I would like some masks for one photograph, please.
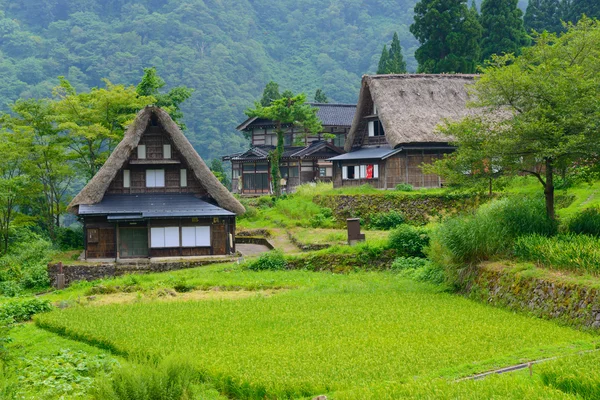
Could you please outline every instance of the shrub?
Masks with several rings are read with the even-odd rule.
[[[333,226],[335,222],[331,208],[322,208],[319,213],[310,218],[309,222],[311,227],[316,228],[327,228]]]
[[[34,298],[30,299],[17,301],[13,301],[0,305],[0,320],[5,320],[11,318],[16,322],[23,322],[31,319],[33,315],[44,312],[50,311],[52,307],[49,301]]]
[[[584,234],[596,236],[600,237],[600,208],[588,208],[575,215],[568,223],[568,230],[573,233],[580,234]]]
[[[392,210],[388,212],[375,213],[369,218],[368,229],[379,230],[389,230],[397,227],[404,223],[405,219],[404,214],[398,211]]]
[[[171,357],[159,363],[153,362],[126,366],[116,369],[112,375],[100,380],[91,392],[92,398],[99,400],[111,399],[118,400],[127,400],[131,399],[142,400],[180,400],[206,398],[207,395],[217,397],[216,390],[209,393],[202,392],[200,376],[187,360],[179,360]]]
[[[21,286],[15,281],[9,280],[11,281],[8,281],[0,282],[0,294],[7,297],[14,297],[20,294],[22,290]]]
[[[409,184],[403,183],[399,183],[401,184],[396,185],[395,190],[400,191],[413,191],[413,186]]]
[[[424,249],[429,243],[429,237],[427,232],[425,229],[406,225],[402,225],[391,232],[388,241],[388,247],[397,251],[399,255],[410,257],[425,257]]]
[[[391,266],[391,270],[396,271],[408,270],[420,268],[424,267],[428,262],[426,259],[417,257],[399,257],[394,260]]]
[[[180,280],[174,284],[173,288],[176,292],[181,293],[189,292],[194,290],[195,286],[186,282],[185,280]]]
[[[517,239],[514,246],[514,252],[515,256],[522,260],[534,262],[542,266],[559,269],[596,274],[600,274],[600,239],[591,236],[567,234],[554,237],[547,237],[539,235],[534,235],[524,236]]]
[[[285,258],[283,254],[280,250],[272,250],[268,252],[263,254],[257,259],[253,261],[248,265],[248,269],[255,271],[270,270],[282,270],[286,269],[286,263]]]
[[[84,249],[84,238],[83,227],[71,228],[62,227],[58,227],[56,230],[56,246],[62,251]]]
[[[40,289],[49,286],[49,281],[46,267],[52,253],[52,244],[38,235],[31,232],[27,232],[21,236],[22,240],[14,244],[7,255],[0,257],[0,281],[16,281],[22,288],[29,289]]]

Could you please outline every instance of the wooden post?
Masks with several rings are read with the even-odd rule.
[[[56,274],[56,285],[57,289],[64,289],[65,287],[65,276],[63,270],[63,263],[59,261],[58,265],[58,269],[59,269],[57,276]]]

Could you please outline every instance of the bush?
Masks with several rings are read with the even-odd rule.
[[[399,257],[394,260],[391,266],[391,270],[395,271],[399,271],[415,269],[424,267],[429,262],[426,259],[417,257]]]
[[[192,291],[195,289],[195,286],[186,282],[185,280],[180,280],[174,284],[173,288],[176,292],[180,293],[184,293]]]
[[[64,227],[56,228],[56,246],[62,251],[84,249],[84,238],[83,227],[78,227],[73,229]]]
[[[22,287],[15,281],[10,280],[12,281],[8,281],[0,282],[0,294],[3,296],[10,297],[14,297],[18,295],[22,292]]]
[[[479,208],[475,215],[455,218],[447,221],[435,232],[434,237],[436,251],[429,254],[435,259],[444,258],[446,263],[449,259],[454,264],[473,264],[488,259],[493,256],[498,255],[509,256],[515,239],[523,235],[536,234],[547,236],[556,234],[556,223],[546,217],[544,199],[534,198],[507,198],[494,201]],[[449,252],[448,256],[440,253]]]
[[[49,301],[34,298],[20,301],[13,301],[0,305],[0,320],[4,320],[12,318],[15,322],[21,322],[30,320],[35,314],[50,311],[52,307]]]
[[[444,276],[443,269],[437,267],[430,261],[424,258],[412,257],[397,257],[392,264],[391,270],[398,273],[403,276],[419,281],[427,282],[431,282],[436,284],[440,284],[444,282]]]
[[[316,228],[327,228],[333,226],[335,222],[331,208],[322,208],[321,212],[313,216],[309,221],[311,227]]]
[[[393,210],[388,212],[375,213],[369,218],[368,228],[374,230],[388,230],[393,229],[401,225],[405,222],[404,214],[398,211]]]
[[[402,225],[391,232],[388,241],[388,247],[397,251],[399,255],[409,257],[425,257],[424,250],[429,243],[429,235],[425,229],[406,225]]]
[[[263,254],[257,259],[253,261],[248,265],[248,269],[255,271],[270,270],[282,270],[286,269],[286,263],[285,258],[283,254],[280,250],[272,250],[268,252]]]
[[[49,286],[49,281],[47,271],[47,264],[50,260],[52,252],[52,244],[38,235],[28,231],[20,240],[12,246],[8,254],[0,257],[0,281],[14,281],[20,286],[25,289],[41,289]]]
[[[541,266],[584,273],[600,274],[600,239],[591,236],[567,234],[554,237],[547,237],[539,235],[534,235],[524,236],[517,239],[514,246],[514,255],[521,260],[534,262]]]
[[[588,208],[575,215],[568,223],[568,230],[573,233],[580,234],[585,234],[600,237],[600,208]]]
[[[396,185],[395,190],[400,191],[413,191],[413,186],[409,184],[403,183]]]

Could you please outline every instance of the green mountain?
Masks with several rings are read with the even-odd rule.
[[[2,108],[19,97],[49,97],[59,75],[65,75],[79,91],[103,85],[103,77],[114,83],[133,84],[139,82],[144,67],[155,66],[169,86],[185,85],[196,90],[183,107],[188,136],[203,157],[210,158],[236,151],[248,145],[235,128],[244,118],[243,111],[258,98],[267,81],[276,80],[283,89],[306,92],[310,97],[321,87],[332,102],[356,102],[362,74],[375,72],[383,43],[391,41],[393,32],[397,31],[406,56],[409,70],[417,69],[413,55],[417,44],[408,30],[416,0],[285,0],[18,0],[0,0],[0,100]]]

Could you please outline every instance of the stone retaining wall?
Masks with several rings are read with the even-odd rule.
[[[228,258],[209,259],[188,261],[182,260],[159,262],[152,262],[135,264],[101,263],[97,264],[63,265],[63,273],[65,277],[65,285],[67,286],[73,282],[78,281],[90,281],[134,273],[143,273],[164,272],[197,267],[211,264],[231,262],[236,258],[226,257]],[[57,278],[60,268],[58,264],[48,264],[48,270],[49,278],[53,286],[56,286]]]
[[[586,286],[584,284],[565,282],[530,276],[525,272],[520,272],[493,265],[484,265],[477,268],[465,277],[462,283],[462,290],[470,298],[497,306],[505,307],[513,310],[529,312],[539,317],[557,319],[578,326],[596,328],[600,328],[600,289]]]

